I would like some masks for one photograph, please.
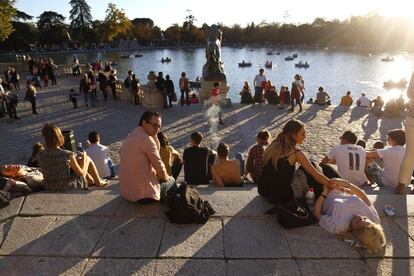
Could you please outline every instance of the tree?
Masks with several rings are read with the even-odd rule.
[[[0,0],[0,41],[3,41],[12,33],[14,29],[13,28],[12,21],[16,13],[16,9],[13,7],[14,1],[15,0]]]
[[[12,22],[14,30],[6,40],[0,44],[0,47],[5,49],[12,50],[26,51],[30,51],[31,47],[29,46],[36,44],[39,38],[39,33],[37,28],[35,24],[30,22],[29,23],[23,22],[15,21]]]
[[[148,18],[136,18],[132,20],[131,23],[135,26],[140,23],[141,24],[145,25],[151,28],[155,27],[154,26],[154,23],[152,19]]]
[[[58,13],[51,11],[44,11],[38,18],[37,26],[40,33],[40,42],[45,45],[58,44],[60,45],[62,42],[67,40],[67,29],[63,21],[64,21],[65,17]]]
[[[87,3],[85,0],[70,0],[69,4],[73,7],[70,11],[70,21],[71,19],[70,27],[72,30],[74,35],[82,42],[84,42],[90,33],[92,25],[91,7]]]
[[[112,42],[116,38],[122,36],[126,36],[130,35],[132,25],[131,21],[127,17],[122,9],[118,9],[115,4],[109,2],[106,12],[107,14],[104,21],[105,29],[105,37],[108,42]]]
[[[197,20],[191,13],[191,10],[188,9],[186,10],[187,14],[185,18],[185,20],[183,24],[183,29],[191,29],[191,28],[193,25],[194,21],[198,21]]]

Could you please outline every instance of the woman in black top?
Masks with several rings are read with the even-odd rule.
[[[333,188],[336,184],[330,181],[322,172],[322,170],[318,170],[316,165],[312,164],[301,150],[297,149],[297,145],[302,144],[305,138],[305,125],[301,122],[297,120],[291,120],[283,127],[284,128],[264,151],[262,176],[259,182],[258,189],[259,194],[263,196],[273,203],[279,203],[288,202],[293,199],[293,193],[291,185],[296,167],[296,163],[300,164],[307,177],[308,186],[315,188],[315,201],[320,194],[323,188],[320,184]],[[330,168],[326,168],[330,177],[338,177]]]

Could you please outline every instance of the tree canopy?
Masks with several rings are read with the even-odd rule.
[[[85,0],[70,0],[70,4],[72,8],[69,13],[70,13],[69,19],[71,20],[70,24],[70,28],[75,38],[81,42],[85,42],[90,35],[91,31],[93,25],[91,12],[91,8]]]
[[[115,38],[120,37],[126,37],[129,35],[132,28],[132,24],[122,9],[118,9],[115,4],[109,2],[106,12],[107,14],[103,23],[105,27],[104,29],[105,33],[105,38],[108,42],[112,42]]]
[[[16,14],[16,10],[13,6],[14,2],[14,0],[0,0],[0,41],[3,41],[12,33],[14,29],[12,24],[12,20]]]
[[[65,17],[62,15],[53,11],[44,11],[38,18],[37,26],[40,33],[39,42],[43,45],[59,44],[67,40],[67,29],[64,23]]]

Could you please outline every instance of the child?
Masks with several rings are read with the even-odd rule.
[[[198,104],[199,102],[199,101],[195,94],[193,92],[191,99],[191,104]]]
[[[383,160],[383,169],[374,162],[371,162],[367,167],[367,173],[370,178],[374,180],[374,182],[378,184],[378,186],[389,186],[394,187],[396,192],[404,192],[406,186],[399,184],[399,173],[400,169],[405,153],[405,146],[406,140],[405,131],[402,129],[395,129],[389,131],[387,135],[387,141],[388,147],[385,148],[367,152],[367,158],[372,160],[379,159]]]
[[[28,161],[27,166],[30,167],[39,167],[38,160],[36,158],[37,154],[42,150],[44,149],[43,145],[40,143],[38,142],[34,144],[32,150],[32,154]]]
[[[74,109],[77,109],[77,100],[76,96],[78,96],[81,94],[79,93],[75,93],[74,89],[71,89],[70,91],[69,98],[70,100],[73,104]]]
[[[212,105],[218,107],[219,111],[219,124],[224,124],[224,123],[222,119],[222,115],[219,103],[220,103],[220,91],[219,86],[220,88],[220,83],[218,82],[214,82],[213,88],[211,94],[211,98],[210,98]]]
[[[270,132],[265,129],[260,131],[259,131],[256,137],[257,141],[257,144],[251,147],[248,152],[248,159],[247,157],[245,176],[249,173],[255,183],[258,184],[258,181],[261,176],[263,165],[263,161],[264,147],[268,145],[271,138]]]

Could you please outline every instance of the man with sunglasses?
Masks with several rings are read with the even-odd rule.
[[[144,204],[159,201],[162,190],[174,184],[174,178],[170,177],[167,172],[164,164],[159,154],[160,144],[157,138],[157,134],[161,127],[161,117],[159,113],[151,111],[146,111],[141,117],[138,127],[131,132],[125,140],[121,149],[120,156],[120,160],[119,183],[121,195],[127,200],[142,203]]]

